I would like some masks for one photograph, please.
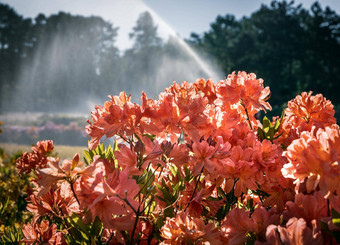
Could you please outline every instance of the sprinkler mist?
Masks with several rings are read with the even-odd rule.
[[[199,68],[203,71],[205,76],[208,76],[205,78],[210,78],[216,81],[222,78],[223,74],[217,66],[216,64],[212,64],[210,60],[210,62],[208,62],[202,58],[181,38],[171,26],[167,23],[152,9],[146,5],[144,3],[146,11],[148,11],[154,19],[158,27],[160,32],[164,35],[164,34],[171,38],[173,38],[181,48],[181,49],[185,51],[188,56],[195,61]],[[197,79],[199,76],[199,74],[196,74]]]
[[[133,0],[134,4],[133,10],[127,8],[125,0],[122,10],[130,19],[129,31],[141,14],[148,12],[151,16],[158,35],[162,41],[160,46],[156,48],[154,53],[143,50],[145,56],[132,52],[133,47],[120,52],[115,55],[100,54],[97,40],[107,33],[107,25],[103,31],[91,32],[102,28],[94,25],[89,28],[77,29],[74,20],[86,22],[88,17],[74,16],[64,13],[52,16],[55,20],[59,18],[68,19],[66,24],[57,28],[54,32],[42,32],[31,56],[26,59],[20,64],[16,78],[16,86],[12,88],[9,96],[0,96],[3,108],[7,109],[0,112],[0,119],[4,124],[3,128],[14,126],[10,130],[19,131],[20,137],[28,132],[27,128],[36,128],[47,133],[50,129],[46,138],[54,139],[52,131],[63,125],[68,129],[73,127],[70,123],[84,121],[84,117],[89,117],[90,113],[96,105],[103,105],[109,94],[116,95],[123,91],[131,95],[134,102],[140,103],[141,92],[145,91],[149,98],[157,99],[157,95],[174,82],[180,83],[184,81],[193,82],[199,78],[212,79],[216,82],[224,76],[216,64],[206,57],[202,57],[181,38],[171,26],[167,23],[153,10],[141,0]],[[8,139],[3,132],[0,136],[0,142],[25,143],[22,139],[15,140],[12,133],[8,133]],[[102,44],[115,48],[116,35]],[[105,11],[108,13],[117,7],[107,0],[107,7]],[[32,143],[37,139],[27,138],[28,145]],[[103,20],[109,20],[108,15],[101,15]],[[125,35],[123,33],[117,32],[117,37]],[[42,27],[50,20],[47,18]],[[58,142],[64,144],[69,144],[69,142]],[[112,26],[116,28],[114,20]],[[2,95],[7,91],[0,91]],[[87,39],[88,34],[93,35]],[[54,22],[49,22],[52,27]],[[84,124],[78,127],[83,128]],[[102,4],[106,0],[101,0]]]

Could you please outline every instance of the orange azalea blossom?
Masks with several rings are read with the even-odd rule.
[[[206,82],[205,79],[197,79],[195,83],[192,85],[194,86],[196,90],[203,92],[205,97],[208,99],[208,103],[212,104],[217,98],[216,92],[216,88],[214,82],[210,79],[209,78]]]
[[[322,193],[317,191],[312,195],[305,195],[301,193],[296,194],[294,202],[290,201],[286,203],[286,209],[283,213],[284,220],[288,220],[293,217],[302,218],[308,223],[314,220],[320,220],[325,217],[329,216],[328,211],[328,207],[327,200],[323,197]]]
[[[187,206],[187,214],[193,217],[197,217],[197,218],[201,217],[202,212],[204,207],[209,208],[209,213],[205,217],[209,217],[210,215],[215,216],[218,211],[224,204],[226,200],[207,200],[211,197],[216,197],[214,191],[217,185],[213,185],[207,181],[203,180],[202,183],[200,180],[197,184],[193,181],[189,183],[186,183],[186,189],[182,193],[178,202],[178,205],[184,207],[184,210]],[[195,185],[196,187],[195,191]]]
[[[140,154],[143,158],[143,164],[145,167],[149,165],[151,163],[154,167],[158,165],[166,166],[162,160],[163,150],[161,147],[161,146],[157,140],[153,140],[153,141],[148,137],[144,136],[142,139],[143,142],[141,142],[143,146],[143,154],[140,153]]]
[[[31,244],[43,244],[58,245],[62,245],[67,244],[65,239],[62,233],[61,232],[57,232],[57,225],[55,224],[50,225],[48,220],[44,220],[39,224],[34,222],[30,224],[23,225],[22,232],[23,230],[24,238],[18,243]]]
[[[38,141],[36,145],[31,148],[31,152],[30,153],[26,152],[19,158],[17,159],[16,164],[18,171],[19,174],[23,174],[23,173],[27,174],[34,170],[45,167],[47,163],[48,159],[47,154],[51,153],[52,152],[54,147],[53,145],[53,141],[49,140],[45,140],[47,141]]]
[[[116,230],[108,229],[104,229],[102,233],[101,241],[104,242],[109,245],[114,245],[125,244],[123,235],[118,231]]]
[[[199,174],[203,168],[204,167],[209,173],[213,173],[213,172],[215,168],[213,163],[211,159],[213,155],[216,150],[214,146],[209,145],[207,141],[200,141],[202,142],[197,142],[193,143],[192,147],[193,151],[193,157],[191,160],[191,164],[193,167],[193,175],[195,176]]]
[[[278,141],[286,146],[288,146],[293,140],[298,138],[303,131],[311,131],[313,127],[320,128],[324,128],[331,125],[336,123],[336,120],[334,116],[335,112],[332,103],[320,94],[313,96],[311,91],[309,92],[304,92],[300,95],[297,96],[292,100],[288,102],[288,107],[285,111],[285,116],[279,133],[283,133],[282,137],[279,137]]]
[[[307,192],[310,192],[314,190],[319,186],[321,193],[326,196],[335,193],[338,195],[340,194],[340,169],[339,165],[340,155],[340,133],[339,126],[335,125],[322,129],[318,129],[314,126],[311,132],[306,131],[301,134],[301,138],[293,141],[284,154],[290,163],[285,164],[282,170],[283,175],[287,178],[294,178],[298,188],[300,184],[306,181]]]
[[[179,127],[178,123],[180,116],[179,109],[175,103],[174,98],[174,94],[164,92],[159,95],[159,101],[154,101],[147,98],[145,93],[142,94],[142,114],[140,124],[141,128],[144,133],[149,133],[157,136],[162,138],[166,138],[168,136],[173,143],[177,142],[177,138],[176,134],[180,134],[181,130]]]
[[[74,179],[76,175],[80,170],[77,166],[79,163],[79,154],[77,153],[74,157],[72,161],[68,160],[64,160],[61,166],[59,166],[59,159],[52,158],[48,158],[48,162],[46,168],[40,169],[37,170],[38,178],[37,182],[38,186],[37,190],[39,190],[37,195],[39,196],[49,191],[50,187],[54,184],[58,182],[66,182],[66,178]],[[81,166],[84,163],[80,163]]]
[[[286,182],[284,177],[279,178],[279,183],[272,183],[268,182],[264,185],[261,186],[261,191],[263,191],[269,195],[270,196],[266,197],[262,204],[265,208],[272,207],[276,207],[280,212],[283,211],[286,202],[294,200],[294,196],[295,192],[294,191],[295,185],[293,185],[292,180],[290,184],[291,184],[290,188],[287,188],[288,186]]]
[[[165,225],[161,229],[161,235],[164,240],[161,244],[169,244],[173,245],[190,244],[223,244],[220,239],[220,236],[218,231],[215,227],[213,223],[209,223],[205,225],[202,219],[197,218],[193,218],[183,212],[178,212],[175,218],[167,218]]]
[[[216,87],[218,98],[220,98],[224,105],[224,107],[232,107],[235,103],[239,105],[235,107],[245,120],[249,119],[254,125],[258,124],[256,119],[255,119],[254,115],[261,110],[270,110],[272,109],[270,105],[267,101],[270,96],[270,91],[269,87],[263,88],[263,79],[256,79],[256,75],[253,73],[248,74],[245,72],[238,72],[237,75],[234,71],[233,73],[229,75],[225,81],[221,81],[217,83]]]
[[[263,179],[260,184],[264,182],[272,182],[270,183],[277,182],[282,176],[281,169],[285,163],[285,159],[282,155],[283,151],[279,145],[271,143],[270,141],[265,139],[261,142],[257,141],[254,147],[253,159],[255,160],[260,167],[261,171],[266,175],[262,175]]]
[[[126,230],[132,228],[134,219],[133,218],[131,207],[127,208],[127,202],[136,209],[139,204],[133,199],[139,190],[139,187],[133,179],[129,178],[128,172],[126,170],[120,171],[116,169],[112,172],[106,172],[104,162],[99,156],[95,156],[92,163],[80,173],[82,174],[75,184],[75,188],[81,208],[89,210],[90,221],[94,220],[97,215],[100,218],[105,228],[114,229],[122,228],[122,230]]]
[[[256,233],[258,242],[259,241],[264,241],[266,240],[265,235],[267,227],[272,224],[277,225],[280,223],[280,216],[276,210],[272,208],[268,212],[263,206],[259,205],[255,208],[255,210],[251,216],[252,219],[255,225],[255,229],[254,232]]]
[[[242,244],[247,240],[247,236],[250,232],[256,234],[257,242],[262,242],[266,241],[266,230],[269,225],[274,224],[278,225],[280,222],[280,217],[276,209],[271,209],[268,211],[263,207],[261,205],[257,205],[250,218],[250,212],[242,208],[235,208],[230,211],[225,219],[222,224],[221,229],[221,233],[222,239],[225,244]]]
[[[335,209],[339,214],[340,212],[340,197],[336,195],[333,194],[329,196],[330,203],[332,208]]]
[[[140,231],[142,235],[141,236],[138,240],[139,244],[144,245],[155,245],[160,243],[154,238],[154,232],[152,224],[148,220],[146,221],[141,221],[138,225],[138,231]]]
[[[94,149],[99,143],[102,136],[111,137],[116,134],[124,136],[130,136],[135,133],[139,135],[147,133],[155,135],[159,137],[169,137],[172,143],[177,142],[179,134],[184,133],[187,141],[198,141],[201,136],[219,135],[226,130],[225,134],[228,134],[231,124],[237,125],[240,120],[233,120],[241,117],[243,122],[250,120],[255,127],[258,123],[254,116],[259,110],[272,109],[267,101],[270,94],[269,87],[263,88],[263,79],[256,79],[255,74],[248,74],[244,72],[239,72],[238,74],[234,73],[225,80],[220,82],[215,85],[211,80],[206,81],[202,79],[192,83],[184,82],[180,84],[175,83],[160,94],[158,100],[149,99],[143,91],[142,96],[142,105],[140,106],[130,101],[130,95],[128,98],[125,93],[121,93],[119,97],[110,96],[111,100],[105,103],[104,106],[97,106],[91,114],[92,122],[88,121],[89,125],[86,127],[86,131],[91,138],[89,145],[90,149]]]
[[[168,144],[168,149],[166,149],[166,143],[162,143],[162,148],[164,152],[165,155],[169,158],[169,162],[172,163],[178,167],[180,167],[188,163],[190,158],[189,155],[189,148],[184,144],[179,144],[181,145],[176,144],[170,145],[172,144]]]
[[[113,136],[117,133],[123,135],[125,134],[129,136],[136,132],[138,132],[137,125],[139,122],[141,115],[141,109],[139,105],[130,102],[131,96],[127,97],[125,92],[121,92],[119,97],[117,96],[109,96],[110,101],[105,102],[104,106],[97,106],[95,111],[91,112],[91,116],[92,122],[88,120],[89,125],[86,127],[86,131],[89,136],[91,136],[91,140],[89,143],[89,147],[92,151],[94,149],[98,146],[101,137],[105,136],[109,138]]]
[[[240,114],[236,110],[228,109],[221,108],[222,104],[218,106],[216,105],[211,105],[207,107],[205,112],[208,116],[210,121],[208,125],[209,132],[208,130],[204,135],[206,138],[212,135],[216,137],[222,137],[224,141],[229,141],[232,136],[233,132],[241,126],[242,128],[243,123]],[[246,130],[248,131],[250,130],[249,126],[246,122]],[[219,99],[215,101],[216,104]]]
[[[209,137],[206,141],[202,137],[199,141],[193,142],[192,145],[188,145],[192,152],[192,156],[190,159],[189,164],[192,168],[193,175],[195,176],[199,174],[204,169],[203,173],[212,180],[215,179],[222,174],[221,170],[224,170],[225,165],[228,165],[230,154],[230,150],[231,146],[229,142],[223,142],[222,137],[217,137],[216,141]]]
[[[247,239],[247,234],[256,230],[256,223],[248,216],[250,216],[250,212],[243,209],[235,208],[228,213],[221,226],[221,233],[222,241],[226,244],[234,245],[235,244],[243,244]]]
[[[258,190],[258,187],[255,180],[256,173],[258,172],[258,167],[252,160],[252,156],[253,150],[250,148],[244,149],[240,146],[236,146],[232,148],[231,155],[232,159],[235,164],[235,168],[234,177],[238,179],[235,185],[235,196],[239,197],[243,193],[248,193],[248,188],[252,190]]]
[[[179,126],[192,140],[197,141],[201,136],[202,132],[204,132],[208,126],[208,118],[205,113],[205,109],[208,103],[208,99],[205,97],[203,92],[196,90],[194,85],[186,83],[188,82],[183,82],[180,86],[176,83],[167,90],[171,91],[174,95],[174,101],[178,108],[180,117],[178,123]]]
[[[268,244],[289,245],[304,244],[319,245],[323,244],[323,240],[321,232],[321,228],[316,220],[312,220],[312,228],[308,227],[306,221],[302,218],[299,219],[295,217],[289,220],[286,225],[286,228],[279,226],[273,225],[269,225],[266,232],[266,237]]]
[[[117,160],[120,167],[122,167],[122,169],[127,169],[128,172],[132,174],[130,175],[137,175],[142,173],[142,170],[138,168],[137,164],[137,155],[134,150],[134,148],[130,149],[127,145],[123,144],[119,144],[118,146],[119,150],[114,152],[115,157]]]
[[[34,220],[38,220],[42,216],[46,215],[51,217],[54,215],[60,216],[65,216],[69,215],[73,212],[79,212],[79,206],[71,190],[69,185],[67,186],[63,185],[58,188],[53,188],[43,195],[39,196],[35,192],[26,199],[28,203],[27,205],[27,209],[34,214]]]

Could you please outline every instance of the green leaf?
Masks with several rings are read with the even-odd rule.
[[[332,220],[333,224],[340,228],[340,218],[333,218]]]
[[[270,127],[268,132],[269,138],[267,139],[272,140],[276,132],[275,131],[273,127]]]
[[[147,137],[152,141],[157,137],[154,135],[148,134],[144,134],[142,135]]]
[[[106,155],[104,156],[108,159],[112,159],[114,155],[113,152],[113,150],[110,144],[109,144],[106,150]]]
[[[164,217],[169,217],[171,218],[175,216],[174,209],[172,206],[168,206],[165,210],[164,208]]]
[[[138,184],[143,185],[144,184],[146,179],[147,179],[148,173],[149,172],[145,172],[145,173],[138,177],[136,181],[137,183]]]
[[[275,123],[275,131],[277,132],[279,129],[281,125],[285,115],[285,110],[283,110],[278,124]]]
[[[85,150],[84,151],[84,159],[88,166],[91,162],[92,160],[92,158],[89,152]]]
[[[280,127],[281,123],[280,121],[276,121],[274,127],[275,132],[277,132]]]
[[[169,204],[173,204],[171,203],[172,197],[172,196],[169,191],[169,188],[166,186],[167,187],[162,187],[164,188],[160,189],[164,197],[168,202]]]
[[[218,187],[217,190],[220,195],[225,198],[228,196],[226,194],[221,187]]]
[[[185,177],[185,181],[190,182],[190,180],[191,180],[193,176],[191,175],[191,171],[185,166],[184,165]]]
[[[223,220],[225,217],[227,212],[226,211],[226,207],[227,209],[226,205],[223,205],[217,212],[215,218],[216,216],[216,220],[219,221]]]
[[[177,183],[173,189],[175,196],[177,193],[177,191],[180,191],[180,188],[182,184],[181,180],[179,183]]]
[[[332,220],[333,224],[340,228],[340,213],[339,213],[334,209],[332,209],[331,212],[332,216]]]
[[[261,129],[263,128],[258,127],[257,130],[258,128],[258,134],[262,142],[263,139],[265,139],[265,132]]]
[[[334,209],[332,209],[331,212],[332,217],[335,218],[340,218],[340,213],[339,213]]]
[[[115,141],[113,151],[119,151],[118,145],[117,141]]]
[[[155,196],[155,197],[164,202],[167,202],[167,200],[166,200],[162,197],[158,195]]]
[[[104,152],[105,154],[105,148],[104,144],[102,144],[99,146],[100,150],[100,154],[101,156]]]
[[[93,223],[92,224],[91,228],[90,233],[92,236],[98,236],[100,235],[103,228],[102,222],[101,221],[97,215]]]
[[[83,223],[82,219],[77,215],[73,213],[71,216],[72,217],[67,217],[67,219],[68,223],[77,231],[74,233],[80,233],[81,237],[80,240],[84,240],[88,241],[90,236],[89,231],[89,227]],[[79,234],[76,235],[79,236]]]
[[[170,169],[173,176],[176,176],[178,171],[177,167],[173,166],[171,166]]]
[[[263,122],[263,130],[266,134],[268,132],[270,127],[271,127],[271,123],[269,119],[265,116],[264,115]]]

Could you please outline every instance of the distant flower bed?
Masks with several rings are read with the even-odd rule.
[[[269,103],[270,91],[255,74],[233,73],[218,83],[201,79],[193,83],[174,84],[161,93],[158,100],[151,100],[142,92],[142,104],[131,103],[130,98],[123,92],[118,96],[113,96],[102,106],[96,106],[86,127],[86,132],[91,138],[83,162],[77,153],[72,160],[60,161],[52,155],[53,141],[41,141],[29,152],[25,152],[16,162],[18,173],[22,176],[33,176],[27,200],[27,209],[33,216],[32,221],[22,226],[21,243],[33,244],[215,244],[339,244],[340,220],[340,131],[335,119],[333,104],[320,94],[304,93],[291,100],[282,115],[269,119],[264,116],[260,122],[257,117],[260,111],[272,110]],[[115,138],[115,145],[106,147],[101,142],[103,138]],[[19,237],[11,240],[7,235],[2,240],[19,242]]]
[[[63,124],[57,124],[51,121],[47,121],[44,125],[40,126],[30,126],[8,125],[4,125],[2,128],[3,132],[0,136],[0,142],[14,143],[27,144],[31,144],[39,140],[52,139],[60,145],[84,145],[84,141],[86,144],[86,135],[85,130],[81,127],[75,122],[71,122],[67,125]]]

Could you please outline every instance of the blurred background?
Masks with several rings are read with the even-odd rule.
[[[43,139],[53,139],[56,144],[86,146],[88,140],[84,132],[86,121],[96,104],[103,104],[109,94],[118,95],[121,90],[130,93],[133,101],[139,103],[142,89],[153,99],[175,80],[180,83],[184,81],[193,82],[198,78],[211,78],[216,82],[223,79],[231,72],[241,70],[257,74],[271,88],[272,96],[269,101],[273,107],[272,115],[280,115],[285,103],[303,91],[321,93],[335,105],[336,115],[339,119],[340,109],[340,18],[340,0],[328,0],[316,2],[306,0],[295,1],[246,0],[242,1],[222,0],[207,1],[199,0],[176,1],[132,0],[1,0],[0,5],[0,119],[1,123],[0,147],[8,147],[17,144],[29,145]]]

